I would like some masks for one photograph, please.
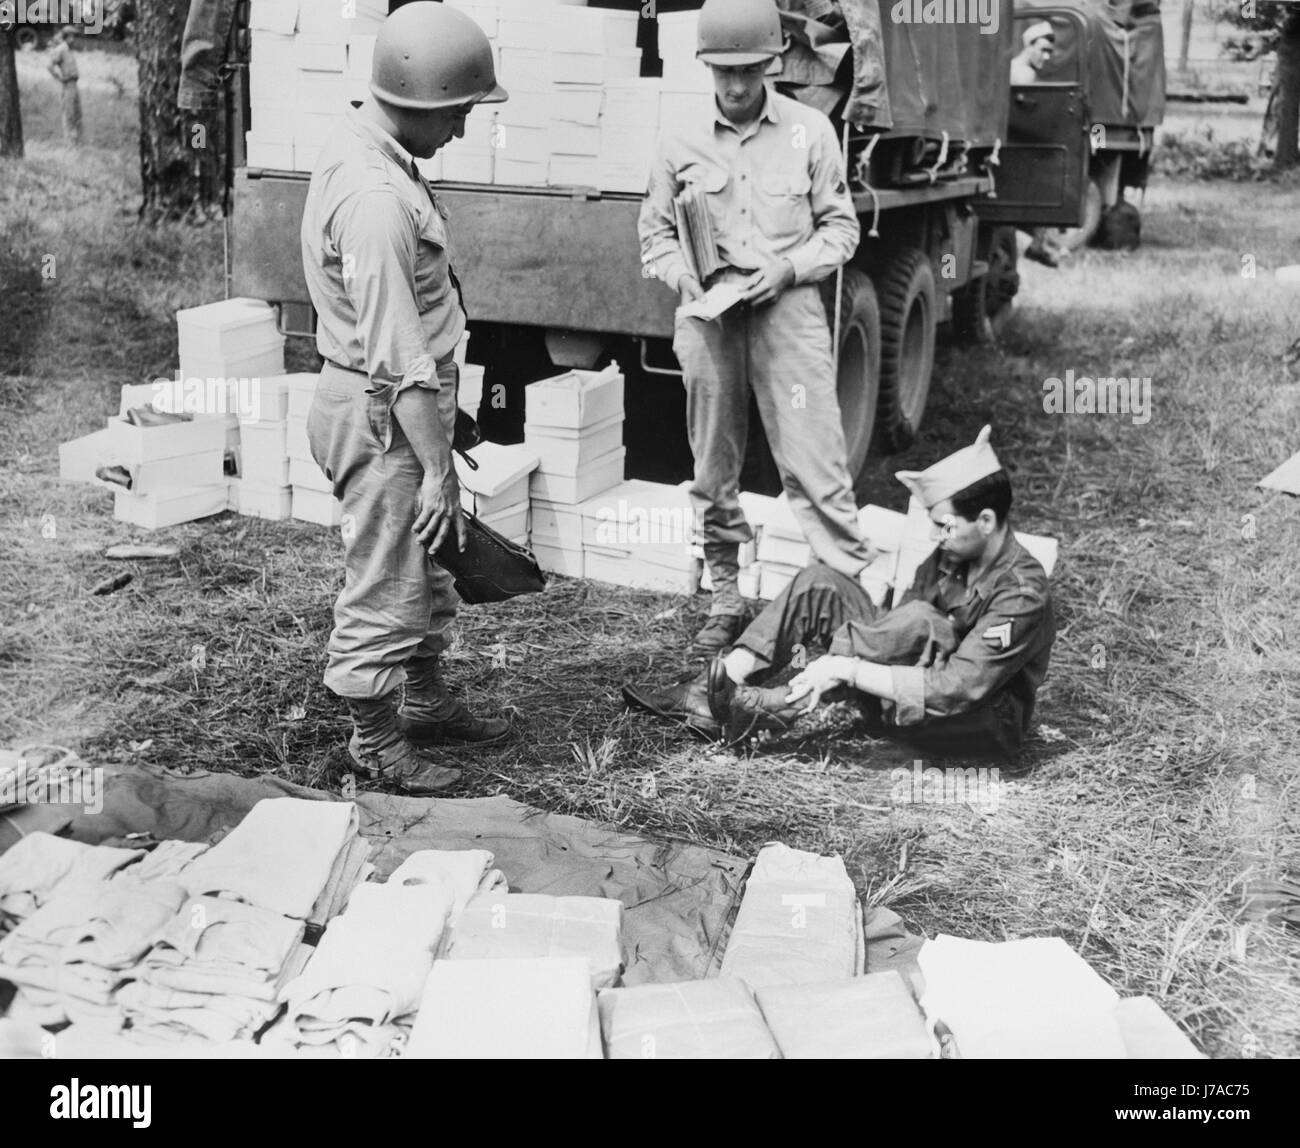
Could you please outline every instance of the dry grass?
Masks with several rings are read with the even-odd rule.
[[[1088,254],[1060,273],[1026,265],[1021,307],[1001,353],[942,354],[926,436],[908,455],[878,463],[874,499],[900,506],[892,470],[931,459],[993,420],[1001,452],[1014,463],[1020,525],[1061,538],[1057,645],[1033,744],[1016,770],[1004,770],[997,808],[892,803],[890,771],[910,761],[898,748],[869,741],[843,712],[801,736],[738,753],[620,709],[617,684],[628,678],[667,680],[690,671],[680,652],[702,609],[697,603],[568,582],[496,611],[463,611],[451,676],[477,707],[514,710],[520,736],[493,753],[449,755],[466,768],[469,794],[504,792],[538,805],[749,854],[766,840],[843,853],[863,893],[898,910],[914,930],[990,939],[1057,934],[1076,946],[1120,992],[1154,994],[1208,1052],[1225,1057],[1294,1055],[1300,1030],[1295,934],[1242,918],[1234,891],[1248,877],[1297,867],[1295,555],[1300,552],[1295,501],[1254,490],[1255,480],[1300,447],[1300,388],[1286,381],[1275,355],[1297,334],[1296,302],[1270,281],[1295,219],[1288,189],[1158,185],[1147,200],[1145,248],[1134,256]],[[132,533],[112,520],[106,495],[56,482],[55,444],[96,424],[111,407],[116,386],[172,369],[174,307],[218,297],[220,238],[210,232],[133,230],[133,152],[94,151],[76,162],[33,132],[30,161],[1,170],[5,302],[27,318],[0,336],[0,519],[0,742],[43,737],[76,744],[86,756],[277,774],[314,785],[336,786],[346,722],[319,680],[338,578],[338,540],[324,529],[225,517],[164,533],[183,547],[176,561],[128,563],[135,581],[107,598],[86,591],[114,569],[101,550]],[[1155,400],[1152,421],[1045,415],[1041,380],[1075,373],[1151,375]],[[31,258],[58,245],[69,261],[54,283],[34,285]],[[1259,278],[1240,277],[1243,254],[1257,256]],[[58,535],[40,534],[47,513]]]

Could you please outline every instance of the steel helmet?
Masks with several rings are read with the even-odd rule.
[[[375,97],[398,108],[435,109],[477,102],[504,102],[509,95],[496,81],[493,49],[485,33],[474,20],[461,11],[430,0],[419,0],[405,5],[387,17],[376,36],[370,90]]]
[[[774,0],[705,0],[699,16],[697,58],[708,65],[731,66],[745,66],[782,56],[783,38],[779,11]]]

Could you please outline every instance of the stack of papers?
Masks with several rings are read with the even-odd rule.
[[[721,267],[705,194],[697,185],[688,185],[673,201],[680,244],[690,272],[702,284]]]

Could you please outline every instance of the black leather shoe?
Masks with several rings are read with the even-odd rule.
[[[726,671],[723,657],[719,655],[712,660],[707,671],[707,698],[709,711],[714,720],[724,727],[730,719],[731,704],[737,687]]]
[[[711,715],[707,694],[705,675],[699,675],[693,680],[668,687],[659,688],[631,683],[622,686],[623,695],[629,707],[641,709],[656,715],[683,723],[694,732],[711,739],[722,736],[722,726]]]
[[[695,636],[692,645],[694,650],[701,653],[713,654],[722,652],[730,648],[743,631],[748,621],[743,615],[710,615],[705,624]]]
[[[742,738],[760,730],[785,731],[793,727],[804,708],[799,704],[786,702],[790,686],[784,685],[769,688],[733,685],[727,717],[723,722],[731,738]]]

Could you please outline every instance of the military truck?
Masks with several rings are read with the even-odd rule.
[[[823,287],[838,349],[838,389],[851,471],[859,479],[870,449],[905,449],[921,425],[929,393],[937,334],[945,320],[956,339],[994,341],[1010,313],[1018,287],[1016,227],[1080,225],[1090,169],[1089,72],[1078,66],[1029,93],[1011,91],[1009,69],[1021,20],[1008,0],[983,5],[947,0],[951,23],[925,23],[922,5],[878,0],[787,1],[788,60],[803,59],[776,80],[779,87],[828,110],[844,142],[863,239],[850,264]],[[628,475],[669,481],[689,474],[680,379],[670,346],[675,300],[663,285],[643,277],[638,255],[637,220],[642,194],[583,186],[520,186],[444,181],[433,188],[450,213],[457,262],[471,318],[470,360],[486,365],[485,394],[508,394],[561,366],[593,367],[616,357],[628,375]],[[314,323],[300,267],[299,225],[310,173],[249,165],[243,151],[243,129],[251,127],[249,89],[259,82],[245,5],[239,5],[227,94],[234,173],[228,249],[229,293],[276,303],[285,333],[310,335]],[[610,0],[591,6],[642,12],[637,41],[643,78],[662,74],[660,23],[679,19],[702,2]],[[521,438],[522,401],[483,405],[479,418],[490,436],[505,442]],[[847,34],[850,44],[829,85],[817,88],[828,26]],[[1089,26],[1075,9],[1051,8],[1049,15],[1084,37]],[[501,80],[511,87],[508,61]]]

